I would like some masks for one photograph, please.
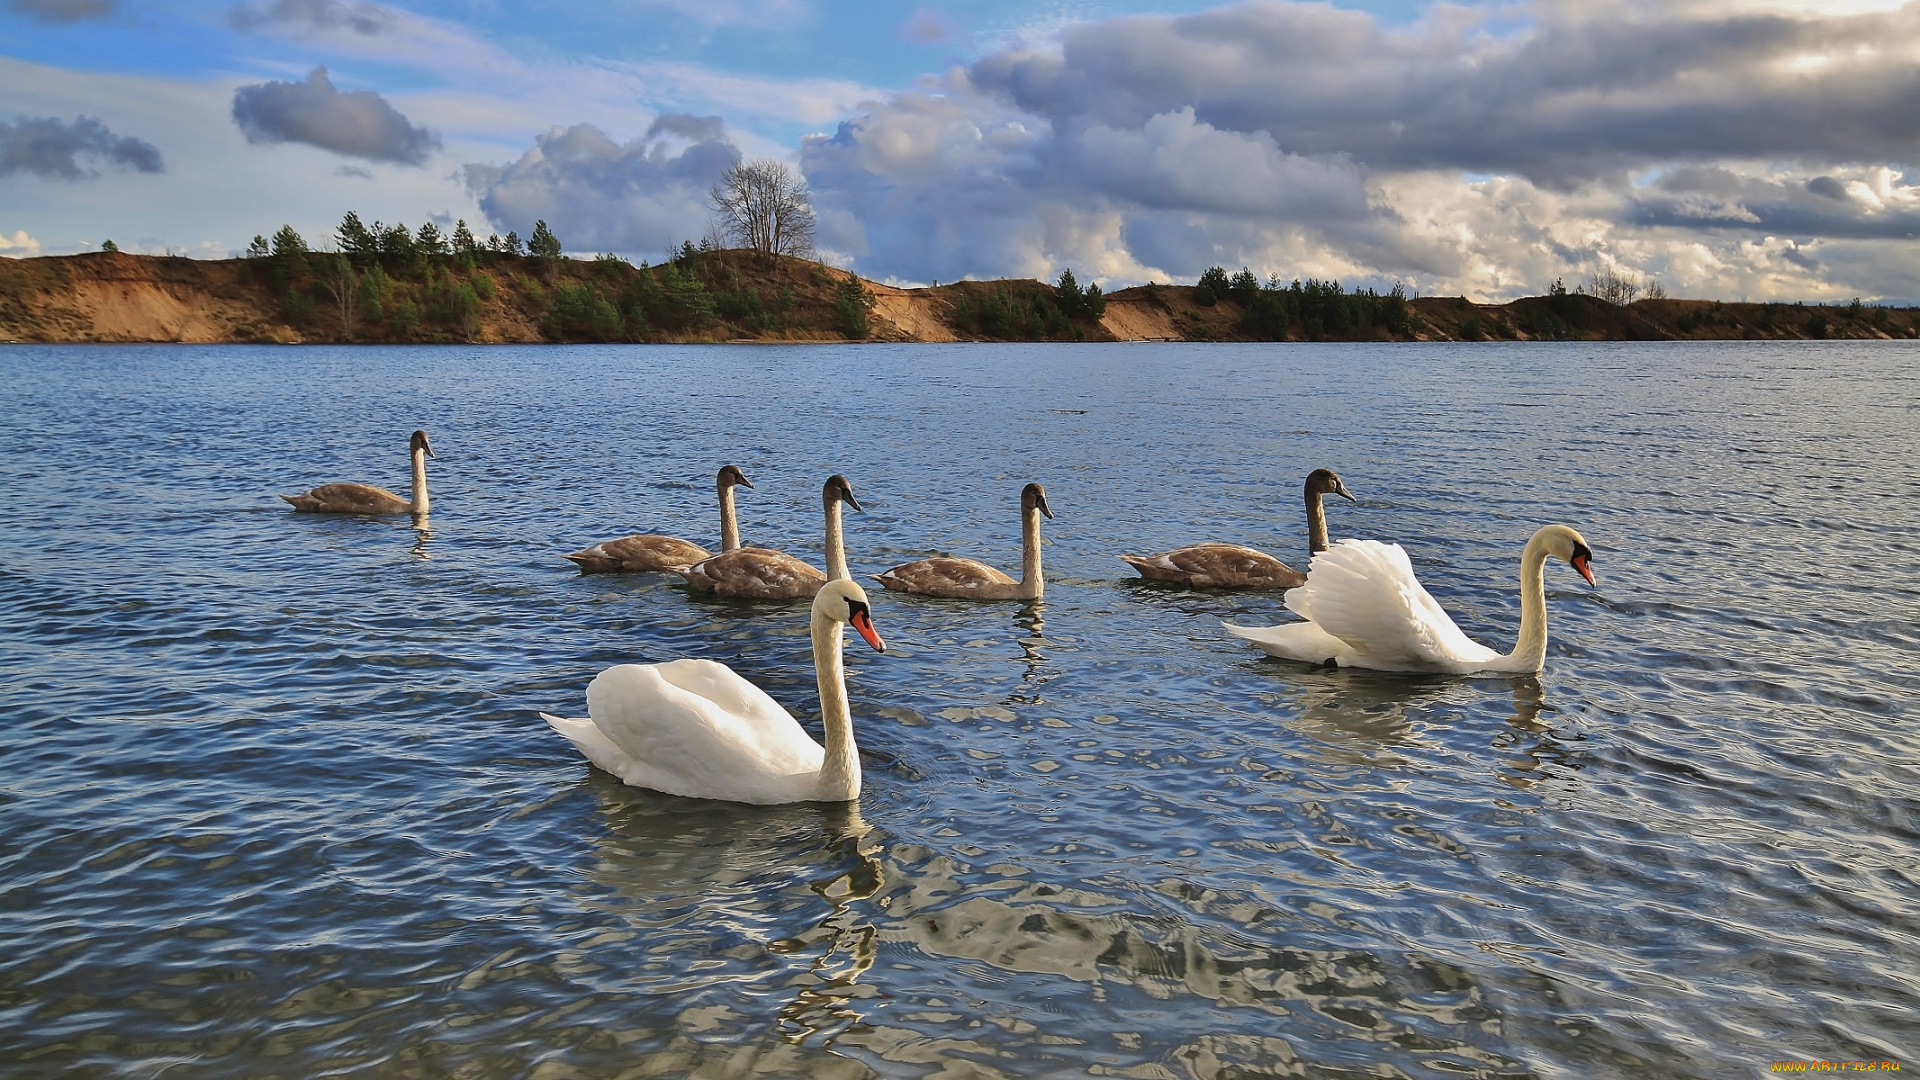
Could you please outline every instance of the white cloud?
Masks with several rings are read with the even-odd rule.
[[[1393,30],[1365,14],[1317,4],[1258,1],[1179,17],[1135,17],[1069,25],[1050,40],[1004,48],[934,86],[872,100],[833,134],[807,140],[801,158],[821,209],[822,241],[873,275],[911,281],[1015,273],[1049,276],[1065,266],[1125,281],[1164,272],[1190,279],[1208,265],[1410,284],[1425,291],[1505,298],[1601,267],[1656,273],[1676,293],[1808,297],[1904,290],[1920,264],[1920,170],[1909,171],[1919,145],[1920,3],[1834,15],[1622,0],[1547,0],[1498,12],[1526,18],[1495,25],[1491,8],[1436,7],[1424,22]],[[1795,70],[1787,61],[1813,53],[1829,61]]]
[[[15,230],[11,236],[0,231],[0,257],[16,258],[31,257],[41,254],[43,245],[24,230]]]
[[[0,184],[0,222],[27,229],[50,252],[95,249],[103,238],[112,237],[127,251],[241,250],[254,233],[269,234],[285,222],[315,242],[329,235],[346,210],[410,224],[445,211],[477,222],[480,212],[461,185],[439,170],[372,165],[377,182],[337,174],[342,159],[329,152],[295,143],[266,149],[250,145],[227,115],[239,80],[192,81],[74,71],[0,57],[0,99],[29,114],[84,113],[114,132],[136,132],[165,156],[166,172],[155,174],[108,169],[83,184],[19,174]]]
[[[507,166],[467,165],[466,182],[488,217],[499,229],[529,234],[536,220],[545,220],[568,248],[656,256],[704,232],[708,218],[707,194],[722,173],[741,158],[718,117],[667,115],[655,119],[642,138],[619,144],[590,123],[555,129],[537,138],[535,147]]]

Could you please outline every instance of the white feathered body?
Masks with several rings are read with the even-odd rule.
[[[1274,656],[1306,662],[1389,671],[1466,673],[1507,670],[1537,670],[1537,662],[1519,661],[1522,668],[1511,668],[1514,656],[1497,652],[1468,638],[1418,581],[1406,552],[1397,544],[1346,538],[1313,557],[1306,584],[1285,593],[1285,605],[1308,621],[1272,627],[1227,626],[1228,630]]]
[[[601,672],[587,687],[588,719],[570,719],[541,714],[554,729],[573,743],[591,763],[632,785],[677,795],[758,804],[778,804],[817,799],[824,752],[792,716],[761,689],[718,662],[702,659],[682,659],[664,663],[616,665]]]

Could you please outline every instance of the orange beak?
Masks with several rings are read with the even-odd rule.
[[[850,621],[855,629],[875,651],[884,653],[886,648],[884,641],[879,635],[873,625],[870,614],[863,609],[852,612]]]
[[[1574,569],[1592,586],[1597,587],[1597,583],[1590,567],[1588,559],[1585,555],[1576,555],[1570,562]]]

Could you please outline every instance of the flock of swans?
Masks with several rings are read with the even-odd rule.
[[[724,664],[704,659],[617,665],[600,672],[587,687],[587,718],[540,715],[592,763],[628,784],[674,795],[758,804],[851,800],[860,796],[861,776],[844,675],[844,626],[851,625],[874,650],[885,652],[865,592],[847,570],[841,506],[862,510],[845,476],[831,476],[822,487],[826,572],[777,550],[741,545],[733,490],[754,487],[737,467],[727,464],[716,475],[722,549],[717,553],[674,535],[641,534],[605,541],[564,556],[586,573],[623,571],[677,574],[701,593],[760,599],[813,598],[809,620],[825,742],[816,743],[784,708]],[[1576,530],[1556,523],[1536,530],[1521,554],[1522,615],[1515,648],[1503,654],[1469,639],[1421,585],[1400,545],[1352,538],[1329,543],[1322,497],[1328,493],[1358,501],[1334,472],[1316,468],[1304,484],[1311,562],[1305,575],[1258,549],[1223,543],[1200,543],[1149,556],[1119,555],[1146,578],[1214,588],[1285,589],[1284,603],[1301,621],[1270,627],[1223,625],[1272,656],[1311,664],[1405,672],[1522,674],[1542,669],[1547,641],[1544,566],[1549,557],[1566,562],[1592,586],[1591,548]],[[973,559],[938,557],[906,563],[873,576],[889,590],[961,600],[1039,599],[1043,593],[1040,518],[1053,516],[1040,483],[1027,483],[1021,494],[1023,557],[1020,579]],[[425,515],[429,511],[425,458],[434,455],[425,431],[415,431],[410,440],[411,498],[369,485],[336,482],[283,498],[300,512]]]

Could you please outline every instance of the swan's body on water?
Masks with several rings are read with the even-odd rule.
[[[1266,552],[1243,545],[1211,542],[1193,544],[1150,556],[1118,555],[1145,578],[1204,588],[1290,589],[1304,584],[1308,576]],[[1310,555],[1326,550],[1329,542],[1322,498],[1327,492],[1358,502],[1334,471],[1318,468],[1307,476],[1304,488]]]
[[[611,572],[659,572],[676,571],[712,557],[714,553],[699,545],[675,536],[659,534],[637,534],[599,543],[563,557],[578,565],[582,573]],[[721,518],[721,549],[723,553],[741,547],[733,490],[735,486],[754,487],[737,467],[729,464],[722,467],[715,478]]]
[[[1514,651],[1502,654],[1467,637],[1418,581],[1406,553],[1399,545],[1367,540],[1342,540],[1314,557],[1306,584],[1285,594],[1286,607],[1304,617],[1305,622],[1268,627],[1226,625],[1227,629],[1273,656],[1311,663],[1391,671],[1464,673],[1533,673],[1543,667],[1547,636],[1543,566],[1549,555],[1567,562],[1592,585],[1591,549],[1577,531],[1562,524],[1539,528],[1521,553],[1521,623]]]
[[[822,490],[827,573],[785,553],[767,548],[741,547],[675,570],[697,591],[738,598],[765,599],[796,599],[815,595],[827,581],[850,579],[844,549],[841,502],[861,511],[846,477],[837,474],[826,480]]]
[[[409,451],[412,479],[410,497],[405,498],[377,486],[355,483],[335,483],[319,486],[298,495],[279,495],[298,512],[365,514],[390,514],[407,513],[423,518],[431,512],[426,480],[425,457],[435,456],[423,429],[412,432]]]
[[[614,666],[603,671],[587,687],[588,717],[580,720],[540,715],[595,765],[633,786],[684,796],[757,804],[852,800],[860,795],[861,775],[844,678],[842,625],[850,623],[877,652],[886,648],[873,625],[864,590],[851,580],[834,580],[819,590],[809,620],[826,745],[817,744],[791,715],[762,690],[717,661],[686,658],[659,664]]]
[[[898,565],[874,577],[888,589],[922,595],[956,599],[1040,599],[1044,591],[1041,550],[1040,515],[1053,518],[1042,485],[1029,482],[1021,493],[1023,536],[1023,574],[1019,581],[994,567],[969,558],[939,557]]]

